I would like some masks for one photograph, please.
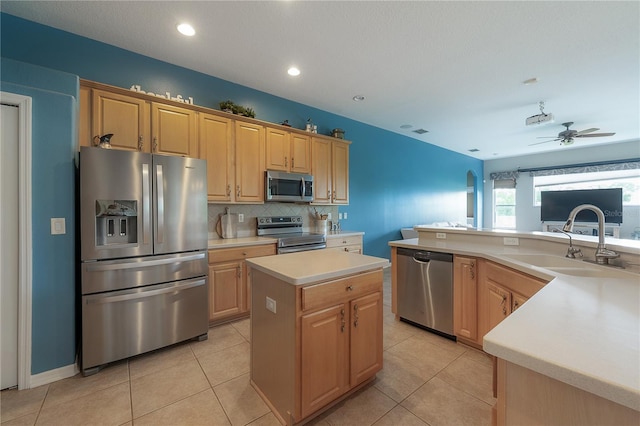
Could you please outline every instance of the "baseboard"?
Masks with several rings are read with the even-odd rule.
[[[79,373],[79,369],[78,369],[76,364],[70,365],[47,371],[30,376],[30,381],[29,388],[33,388],[67,378],[71,377]]]

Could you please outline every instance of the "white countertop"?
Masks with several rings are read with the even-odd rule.
[[[508,258],[509,255],[527,254],[550,255],[543,251],[515,246],[475,243],[471,234],[467,241],[448,241],[411,239],[391,242],[390,246],[425,249],[485,258],[550,281],[546,286],[492,330],[484,336],[484,350],[491,354],[636,410],[640,410],[640,275],[557,256],[563,262],[575,262],[574,271],[579,274],[581,269],[595,270],[600,276],[586,276],[566,275],[540,266]]]
[[[208,241],[208,249],[218,249],[238,247],[254,245],[274,244],[277,243],[277,239],[268,237],[263,237],[254,236],[250,237],[246,237],[229,239],[212,239]]]
[[[247,259],[246,263],[252,268],[262,271],[293,285],[304,285],[337,278],[349,275],[385,267],[390,264],[387,259],[364,255],[333,250],[314,250],[308,251]]]

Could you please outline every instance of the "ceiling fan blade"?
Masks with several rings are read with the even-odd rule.
[[[558,138],[558,136],[549,136],[547,137],[538,137],[536,138],[540,138],[551,139],[552,138],[560,140]]]
[[[602,137],[611,136],[615,135],[615,133],[609,132],[607,133],[597,133],[583,134],[579,134],[575,136],[577,137]]]
[[[600,130],[599,128],[590,128],[588,129],[587,129],[580,131],[577,132],[576,135],[581,135],[594,132]]]
[[[559,141],[562,139],[552,139],[554,140],[550,140],[538,142],[531,144],[527,145],[529,146],[532,146],[546,143]]]

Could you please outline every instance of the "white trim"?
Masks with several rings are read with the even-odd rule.
[[[5,92],[0,92],[0,99],[3,103],[17,106],[19,110],[18,158],[19,168],[19,189],[18,193],[19,203],[19,217],[26,219],[19,222],[19,276],[18,299],[18,389],[30,389],[33,383],[31,374],[32,324],[32,183],[31,179],[32,161],[32,97]]]
[[[32,388],[51,383],[60,380],[71,377],[79,373],[76,363],[71,365],[69,365],[30,376],[30,383]]]

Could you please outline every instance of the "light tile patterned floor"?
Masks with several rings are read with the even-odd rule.
[[[93,376],[84,378],[80,375],[26,391],[8,390],[0,394],[0,417],[2,426],[23,425],[279,425],[275,417],[249,384],[249,319],[213,328],[205,342],[189,342],[113,364]],[[355,426],[416,425],[489,425],[490,411],[495,401],[491,393],[492,367],[490,359],[484,353],[397,321],[390,311],[389,271],[385,272],[384,321],[384,367],[372,384],[313,420],[310,424],[320,426],[351,425]]]

